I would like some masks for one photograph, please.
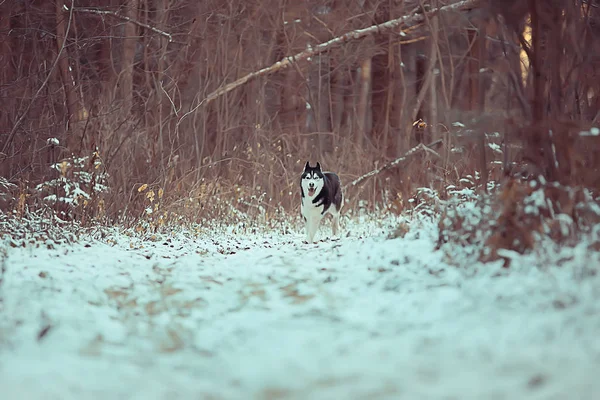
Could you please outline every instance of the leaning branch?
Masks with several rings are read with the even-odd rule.
[[[83,13],[87,13],[104,16],[108,16],[120,19],[134,24],[149,30],[163,36],[167,38],[169,42],[173,42],[173,38],[171,34],[158,29],[150,25],[140,22],[129,17],[113,11],[103,10],[92,8],[73,7],[73,12]]]
[[[211,93],[203,100],[199,104],[196,108],[203,104],[207,104],[221,96],[251,80],[276,72],[298,62],[320,54],[330,49],[350,41],[357,40],[370,35],[386,33],[396,31],[400,28],[407,28],[424,22],[427,16],[428,18],[440,12],[461,11],[472,9],[478,6],[480,0],[463,0],[431,10],[425,14],[415,13],[408,15],[373,26],[348,32],[341,36],[337,37],[296,54],[292,56],[288,56],[270,66],[254,72],[250,73],[235,81],[225,85]]]
[[[442,157],[435,151],[431,148],[436,147],[442,143],[442,139],[440,139],[433,142],[428,145],[424,145],[421,143],[411,149],[402,156],[386,164],[381,167],[371,171],[363,175],[351,182],[347,184],[343,187],[344,191],[350,187],[354,187],[369,178],[397,166],[406,161],[410,157],[423,152],[427,152],[432,154],[439,158]]]

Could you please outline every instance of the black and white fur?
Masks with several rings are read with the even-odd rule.
[[[316,167],[311,167],[308,160],[301,177],[301,213],[305,221],[306,227],[306,242],[312,243],[321,221],[327,213],[331,214],[333,218],[332,225],[332,232],[333,236],[337,236],[339,229],[339,216],[343,202],[343,197],[340,180],[337,174],[330,172],[322,172],[320,163],[317,163]]]

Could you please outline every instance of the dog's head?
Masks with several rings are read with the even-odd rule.
[[[324,186],[324,176],[321,169],[320,163],[317,162],[316,167],[311,167],[308,161],[307,161],[303,172],[301,178],[301,185],[303,193],[310,198],[312,198],[318,194]]]

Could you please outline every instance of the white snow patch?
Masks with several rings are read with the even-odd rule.
[[[503,153],[500,145],[496,143],[488,143],[488,147],[494,151],[495,152],[501,154]]]
[[[301,21],[301,19],[296,19],[291,23],[300,23]],[[291,22],[287,21],[284,21],[284,25],[287,25]]]
[[[332,10],[331,7],[327,6],[320,6],[315,9],[315,14],[320,15],[325,15],[331,13]]]
[[[91,240],[86,244],[58,245],[53,248],[6,248],[4,283],[0,289],[0,385],[4,399],[73,399],[128,398],[135,399],[262,398],[310,399],[401,398],[414,399],[437,398],[484,399],[595,398],[600,391],[600,266],[599,254],[588,250],[586,242],[572,249],[545,247],[527,256],[504,252],[512,261],[510,270],[502,269],[499,263],[468,265],[464,270],[447,265],[445,252],[435,250],[438,232],[437,221],[409,220],[410,229],[404,238],[388,240],[385,235],[398,220],[379,221],[368,219],[364,226],[346,221],[347,238],[303,245],[301,232],[285,234],[269,231],[251,234],[232,233],[202,225],[199,238],[188,232],[159,236],[158,241],[144,241],[116,233],[109,244]]]
[[[600,136],[600,129],[596,127],[592,127],[589,131],[582,131],[580,132],[580,136]]]

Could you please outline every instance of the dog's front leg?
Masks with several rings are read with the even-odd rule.
[[[312,217],[307,219],[306,228],[307,237],[307,241],[308,243],[312,243],[314,242],[314,238],[317,232],[319,226],[320,220],[320,218],[316,217]]]
[[[311,221],[310,219],[306,219],[305,222],[306,241],[306,243],[311,243]]]
[[[332,225],[332,235],[333,237],[337,237],[338,236],[339,228],[339,214],[335,214],[334,216],[333,214]]]

